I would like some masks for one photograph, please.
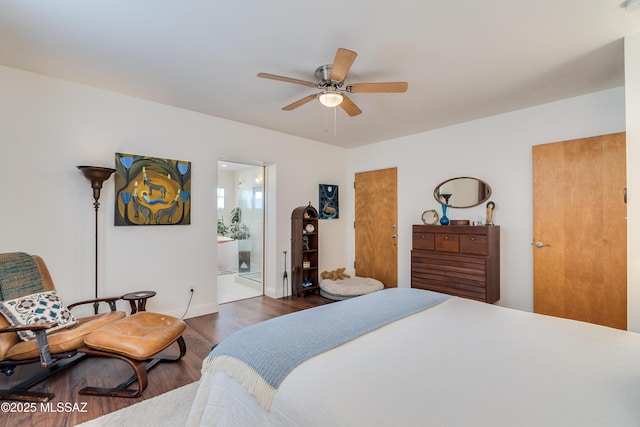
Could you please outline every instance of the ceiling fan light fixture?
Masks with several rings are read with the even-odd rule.
[[[623,7],[629,12],[640,10],[640,0],[625,0],[621,5],[621,7]]]
[[[332,90],[324,91],[318,95],[318,99],[321,104],[327,107],[331,108],[336,107],[341,104],[344,98],[340,92]]]

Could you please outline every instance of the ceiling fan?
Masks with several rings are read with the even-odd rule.
[[[314,73],[318,83],[266,73],[258,73],[257,77],[297,84],[320,89],[321,92],[304,97],[281,109],[287,111],[293,110],[315,99],[327,107],[335,107],[340,106],[350,117],[363,113],[345,93],[398,93],[407,92],[408,82],[390,82],[345,84],[345,79],[357,55],[354,51],[338,47],[333,63],[319,66]]]

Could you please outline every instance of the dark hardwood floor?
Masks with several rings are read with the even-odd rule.
[[[191,383],[199,379],[202,360],[208,355],[212,346],[239,329],[273,317],[333,302],[318,295],[310,295],[304,298],[292,299],[275,299],[267,297],[260,297],[222,304],[218,313],[187,319],[187,328],[183,334],[187,347],[187,353],[179,362],[159,364],[149,372],[148,387],[140,398],[116,398],[78,395],[76,391],[87,385],[113,387],[128,378],[132,373],[128,365],[115,359],[93,358],[86,358],[71,368],[58,373],[32,388],[31,390],[56,393],[50,407],[56,408],[62,406],[63,411],[57,412],[43,410],[37,403],[35,412],[31,412],[29,408],[22,406],[24,412],[10,412],[3,410],[0,416],[0,426],[73,426]],[[19,367],[12,376],[7,377],[0,374],[0,387],[4,388],[23,379],[26,372],[38,368],[37,366]],[[167,352],[178,353],[175,343]],[[21,405],[16,403],[12,409],[20,409]]]

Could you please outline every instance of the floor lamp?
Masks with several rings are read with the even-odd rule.
[[[98,220],[99,200],[103,182],[110,178],[110,177],[116,170],[111,168],[92,166],[76,166],[91,183],[91,187],[93,190],[93,194],[95,214],[95,298],[98,299]],[[99,304],[97,301],[94,305],[94,311],[97,315]]]

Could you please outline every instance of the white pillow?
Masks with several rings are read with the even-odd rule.
[[[6,301],[0,302],[0,311],[12,326],[22,326],[52,322],[58,322],[58,326],[45,330],[47,334],[57,330],[75,325],[78,321],[63,304],[56,291],[48,291],[29,295]],[[30,331],[19,331],[18,334],[22,340],[27,341],[36,338],[35,332]]]

